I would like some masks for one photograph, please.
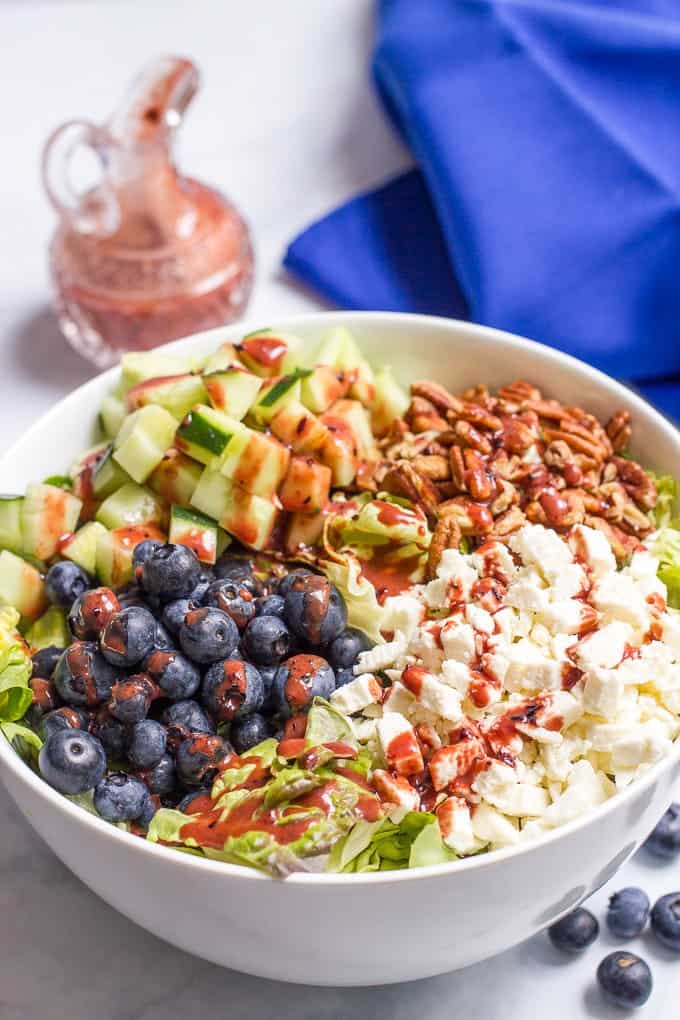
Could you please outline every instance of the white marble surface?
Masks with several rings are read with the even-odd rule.
[[[62,343],[49,312],[45,251],[53,220],[40,190],[37,167],[41,142],[56,124],[75,115],[103,119],[133,72],[154,54],[176,51],[193,56],[204,70],[204,88],[183,134],[181,152],[190,171],[220,185],[242,206],[254,230],[258,255],[258,280],[250,311],[261,319],[319,305],[283,280],[276,269],[286,240],[301,226],[339,201],[404,166],[409,160],[383,120],[368,85],[366,69],[372,30],[369,0],[190,0],[42,3],[0,3],[3,90],[0,177],[0,218],[5,256],[0,263],[0,411],[5,441],[10,441],[57,399],[88,377],[91,370]],[[599,958],[614,947],[606,936],[581,959],[564,961],[541,937],[468,971],[392,988],[345,990],[303,988],[260,981],[206,964],[165,945],[118,915],[78,883],[29,828],[0,787],[0,1020],[179,1020],[201,1016],[327,1020],[375,1017],[483,1020],[523,1020],[551,1016],[566,1020],[618,1017],[622,1014],[603,1005],[591,982]],[[655,993],[640,1017],[677,1016],[680,963],[647,936],[633,946],[647,956],[656,976]],[[643,884],[653,897],[680,885],[680,866],[661,869],[639,855],[612,884]],[[594,908],[601,914],[608,890],[594,897]]]

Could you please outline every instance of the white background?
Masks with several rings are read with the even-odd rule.
[[[0,415],[6,444],[92,371],[62,341],[50,312],[46,249],[54,220],[41,191],[38,168],[41,145],[54,126],[75,116],[103,120],[117,102],[130,77],[152,57],[166,52],[193,56],[204,73],[204,85],[181,135],[180,158],[187,171],[221,187],[239,204],[252,226],[257,250],[257,282],[248,315],[266,325],[268,318],[320,305],[284,278],[278,268],[286,242],[303,226],[355,192],[376,183],[408,164],[408,157],[385,122],[371,91],[368,69],[373,30],[370,0],[181,0],[44,3],[0,1],[0,215],[3,254],[0,260]],[[614,1018],[622,1013],[603,1004],[591,981],[599,958],[616,946],[606,935],[581,960],[563,959],[540,936],[494,960],[462,972],[408,985],[368,990],[323,990],[274,984],[223,971],[170,948],[117,915],[77,882],[32,832],[0,788],[0,1020],[177,1020],[202,1016],[255,1020],[362,1020],[369,1017],[487,1020]],[[649,934],[630,947],[646,955],[656,975],[655,993],[641,1017],[677,1017],[680,986],[680,959],[657,945]],[[680,886],[680,865],[661,868],[639,855],[611,885],[642,884],[653,897]],[[601,916],[607,890],[593,898],[593,907]],[[271,918],[284,932],[286,919]]]

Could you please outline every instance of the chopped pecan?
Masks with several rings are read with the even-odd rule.
[[[396,495],[402,496],[421,506],[430,520],[436,518],[437,506],[439,502],[437,490],[433,482],[417,472],[409,461],[402,460],[390,467],[383,479],[383,485],[386,490]]]
[[[459,548],[462,535],[459,523],[454,515],[450,515],[441,518],[436,525],[429,548],[426,570],[426,576],[429,581],[434,578],[443,553],[447,548]]]
[[[532,400],[541,400],[542,396],[541,391],[536,387],[532,385],[525,380],[518,380],[509,385],[499,388],[498,392],[498,396],[504,399],[513,401],[522,402]]]
[[[626,561],[634,552],[644,548],[636,538],[629,535],[616,525],[612,524],[601,517],[587,514],[584,521],[586,525],[602,532],[608,539],[617,560],[620,564]]]
[[[519,503],[519,494],[516,488],[512,483],[502,479],[496,479],[497,495],[490,505],[490,509],[495,518],[503,513],[511,506]]]
[[[624,506],[622,517],[618,525],[624,530],[642,538],[653,530],[653,525],[647,514],[643,511],[631,500],[627,500]]]
[[[496,476],[485,460],[477,451],[467,448],[464,452],[465,470],[464,476],[466,487],[473,499],[482,502],[488,502],[496,493]]]
[[[504,537],[517,531],[527,522],[527,518],[519,506],[513,506],[495,519],[491,532],[492,535],[499,537]]]
[[[482,453],[489,454],[492,450],[492,445],[488,438],[471,424],[467,421],[459,420],[454,423],[454,431],[456,436],[461,443],[470,447]]]
[[[485,408],[475,404],[466,401],[456,417],[483,429],[495,432],[499,431],[503,426],[502,420]],[[450,421],[456,412],[451,412],[447,415]]]
[[[435,408],[441,412],[454,411],[460,410],[462,403],[459,399],[451,394],[441,385],[435,382],[427,380],[421,380],[412,384],[411,391],[413,397],[420,397],[430,402]]]
[[[503,432],[503,444],[505,449],[514,454],[522,454],[532,446],[535,442],[537,437],[529,426],[517,418],[507,418],[502,424]]]
[[[484,505],[473,501],[463,496],[459,496],[440,504],[438,511],[440,518],[451,517],[456,519],[460,527],[462,534],[467,535],[479,536],[488,533],[493,525],[493,517],[489,509]]]
[[[651,509],[655,507],[658,496],[656,486],[650,475],[636,462],[615,455],[611,460],[616,465],[619,477],[625,489],[636,503],[646,509]]]
[[[588,436],[580,435],[580,426],[576,426],[578,433],[570,429],[567,431],[569,424],[568,420],[564,419],[560,423],[562,427],[558,429],[549,427],[544,430],[544,438],[549,442],[557,440],[563,441],[574,451],[583,453],[596,463],[601,463],[607,456],[607,450]]]
[[[451,476],[449,457],[437,455],[418,455],[412,461],[413,466],[417,472],[432,481],[439,482],[448,480]]]
[[[449,449],[450,465],[450,469],[452,481],[457,485],[460,491],[465,491],[465,463],[463,453],[459,446],[455,445]]]
[[[619,410],[610,418],[605,427],[606,432],[610,439],[615,453],[621,453],[627,446],[632,434],[631,419],[630,412],[623,410]]]
[[[526,402],[525,406],[536,413],[540,418],[558,422],[562,420],[565,416],[565,411],[562,405],[558,401],[550,399],[531,399]]]

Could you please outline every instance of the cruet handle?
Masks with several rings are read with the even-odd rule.
[[[108,131],[84,120],[73,120],[56,129],[47,141],[43,151],[42,174],[45,190],[54,208],[69,227],[81,233],[108,236],[115,232],[120,222],[120,213],[115,194],[108,175],[108,167],[111,150],[111,141]],[[82,147],[89,148],[95,155],[101,166],[101,181],[94,187],[80,192],[74,187],[71,174],[73,159],[77,151]]]

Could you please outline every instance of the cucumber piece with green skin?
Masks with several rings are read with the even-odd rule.
[[[132,579],[132,558],[135,546],[148,538],[165,543],[166,538],[163,532],[155,525],[144,525],[119,528],[99,533],[97,539],[96,572],[101,583],[114,588],[127,583]]]
[[[354,399],[358,400],[366,406],[370,406],[375,396],[375,382],[373,370],[368,362],[362,355],[359,347],[350,331],[343,327],[339,327],[338,332],[341,338],[341,348],[339,364],[344,370],[353,376],[353,380],[350,390],[350,396]]]
[[[65,613],[56,606],[51,606],[38,619],[34,621],[25,634],[26,641],[33,651],[52,646],[59,648],[65,648],[71,643],[72,638],[66,622]]]
[[[328,430],[328,436],[319,452],[319,459],[330,468],[332,473],[332,486],[337,487],[343,487],[351,484],[356,475],[360,460],[359,444],[353,428],[344,420],[328,412],[320,419]]]
[[[113,445],[109,444],[94,466],[91,478],[92,493],[97,500],[103,500],[125,484],[131,481],[130,476],[113,458]]]
[[[0,495],[0,549],[7,549],[16,553],[23,551],[22,512],[24,496]]]
[[[200,404],[191,410],[179,426],[175,439],[175,446],[188,456],[208,466],[219,466],[223,460],[228,446],[234,436],[245,427],[240,422],[206,405]]]
[[[352,430],[357,440],[360,456],[367,459],[377,459],[378,454],[371,426],[369,413],[358,400],[343,399],[335,402],[329,410],[329,415],[345,421]]]
[[[221,470],[222,474],[249,492],[268,498],[274,495],[286,473],[290,457],[290,451],[277,440],[263,433],[245,428],[230,443]]]
[[[181,375],[189,372],[191,368],[189,356],[173,355],[163,353],[156,351],[132,352],[124,354],[121,360],[121,380],[117,396],[122,397],[133,387],[144,380],[166,376]]]
[[[132,482],[128,482],[109,496],[99,507],[96,514],[96,520],[109,529],[150,525],[160,526],[163,522],[164,516],[164,507],[156,495],[147,488]]]
[[[127,413],[123,400],[119,397],[113,394],[109,394],[104,398],[100,407],[99,416],[99,420],[102,431],[110,439],[114,438],[120,430]]]
[[[60,555],[76,563],[89,573],[94,574],[96,570],[96,557],[97,543],[99,535],[107,530],[103,524],[97,521],[90,521],[85,524],[72,535],[62,540],[60,544]]]
[[[394,420],[403,417],[409,405],[409,399],[403,388],[396,382],[389,367],[385,366],[378,371],[375,378],[375,395],[370,407],[372,430],[377,437],[385,434]]]
[[[203,470],[202,465],[174,448],[167,451],[162,460],[149,477],[146,484],[168,504],[175,504],[188,507]]]
[[[293,456],[290,461],[289,467],[278,494],[283,509],[292,512],[313,513],[325,506],[329,499],[331,480],[331,469],[310,457]]]
[[[240,359],[250,371],[262,378],[272,378],[293,370],[298,360],[297,356],[302,345],[301,340],[296,336],[270,328],[266,328],[249,334],[244,337],[237,348]]]
[[[269,542],[280,512],[271,500],[249,493],[238,485],[231,485],[226,507],[219,520],[220,524],[243,544],[257,550],[263,550]]]
[[[217,557],[217,546],[218,526],[216,521],[200,513],[177,506],[172,506],[171,511],[168,541],[174,544],[182,544],[193,550],[200,561],[209,564],[214,564]]]
[[[232,483],[220,471],[206,467],[191,498],[191,505],[198,510],[209,517],[219,521],[231,495]]]
[[[217,558],[219,558],[223,553],[232,543],[232,538],[223,528],[218,526],[216,552]]]
[[[286,445],[290,447],[294,453],[313,453],[321,448],[328,436],[328,431],[318,418],[299,401],[292,399],[271,419],[270,426],[272,433]]]
[[[257,376],[240,368],[232,368],[226,370],[213,372],[203,376],[203,382],[213,408],[226,414],[236,420],[242,420],[256,399],[263,381]]]
[[[348,332],[345,327],[335,327],[327,333],[320,343],[316,350],[312,355],[310,361],[311,365],[342,366],[343,353],[347,347],[347,343],[346,336]]]
[[[205,360],[203,367],[203,375],[208,374],[229,369],[233,367],[239,367],[243,369],[243,365],[239,359],[237,350],[233,344],[227,342],[223,344]]]
[[[125,405],[128,412],[133,411],[148,405],[157,405],[168,411],[177,421],[181,421],[195,404],[204,402],[207,397],[206,389],[200,375],[184,374],[175,376],[154,377],[138,383],[126,392]]]
[[[177,421],[167,410],[155,405],[147,405],[128,415],[114,441],[114,458],[133,480],[139,483],[144,482],[160,462],[168,448],[172,445],[177,427]]]
[[[291,373],[270,381],[263,385],[257,400],[251,409],[250,414],[255,422],[261,424],[267,424],[279,413],[282,408],[292,401],[300,402],[301,388],[301,381],[312,373],[310,369],[297,369]]]
[[[22,508],[22,520],[23,552],[42,561],[48,560],[58,552],[59,541],[62,536],[75,530],[83,504],[76,496],[58,487],[33,482],[27,487]]]
[[[319,365],[302,381],[301,390],[301,398],[303,405],[315,413],[324,413],[337,400],[343,397],[349,392],[351,380],[350,376],[342,370],[331,366]]]
[[[13,607],[27,620],[34,620],[41,616],[47,607],[47,601],[43,579],[39,571],[23,559],[8,550],[3,550],[0,554],[0,605],[8,605]]]

